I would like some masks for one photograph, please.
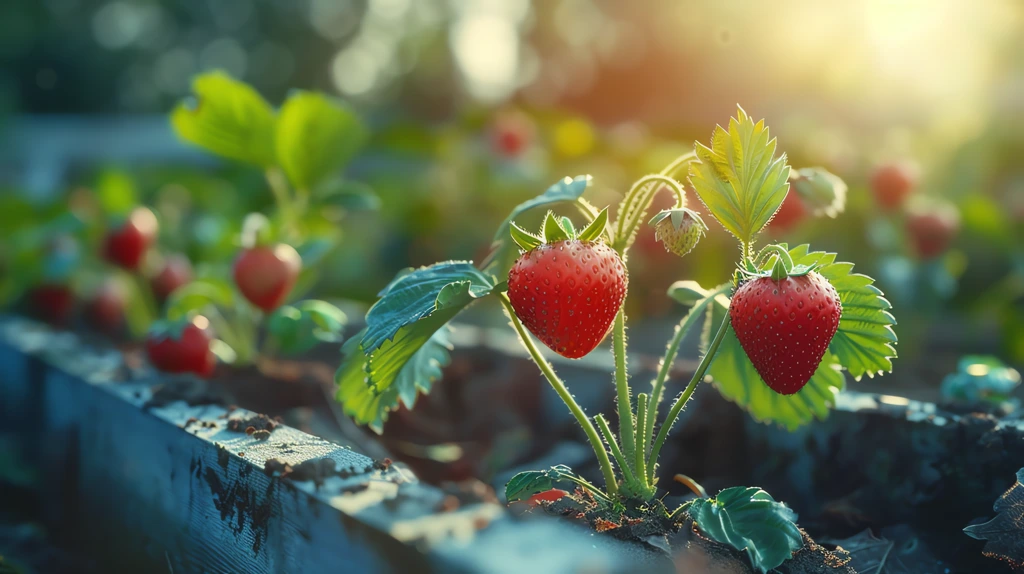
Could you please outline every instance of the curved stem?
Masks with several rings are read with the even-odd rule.
[[[653,430],[658,410],[664,391],[664,387],[681,344],[688,331],[701,317],[701,313],[718,295],[726,293],[732,288],[731,283],[726,283],[711,291],[701,300],[697,302],[677,327],[673,337],[669,343],[653,384],[646,427],[644,430],[645,436],[653,439]]]
[[[696,159],[696,155],[695,151],[691,151],[682,155],[681,155],[663,169],[660,173],[663,175],[673,176],[675,171],[684,165],[686,165]]]
[[[788,270],[793,268],[794,262],[788,251],[776,244],[769,244],[762,249],[758,254],[756,260],[754,261],[755,265],[759,265],[764,257],[773,253],[777,255],[785,264]]]
[[[566,405],[583,429],[596,454],[605,478],[606,488],[609,495],[617,494],[618,488],[607,451],[601,441],[594,426],[558,376],[550,364],[542,355],[516,315],[506,294],[500,294],[499,298],[507,313],[513,326],[517,332],[522,343],[556,392]]]
[[[676,400],[669,412],[659,432],[654,444],[648,467],[648,478],[653,481],[653,474],[660,451],[670,431],[676,420],[695,390],[698,384],[703,378],[720,345],[731,325],[729,315],[726,314],[721,326],[685,390]]]
[[[661,183],[670,188],[676,194],[678,207],[685,205],[685,191],[676,180],[661,174],[653,174],[642,177],[635,182],[620,204],[618,215],[614,225],[615,234],[613,247],[623,255],[630,245],[633,236],[653,198],[659,189],[655,184]]]
[[[613,331],[613,344],[615,364],[615,379],[618,399],[619,427],[619,434],[627,462],[633,463],[635,440],[634,433],[634,423],[630,391],[628,383],[625,326],[625,311],[621,308],[616,316]],[[642,471],[634,468],[637,473]]]

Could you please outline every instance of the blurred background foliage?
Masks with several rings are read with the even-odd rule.
[[[346,219],[342,244],[321,277],[320,289],[331,296],[370,301],[397,269],[447,258],[482,259],[496,224],[515,205],[565,175],[594,174],[594,203],[615,199],[638,176],[658,170],[733,113],[737,102],[767,122],[794,167],[823,166],[849,184],[846,212],[837,219],[811,218],[773,237],[835,251],[874,277],[898,309],[901,356],[923,359],[936,350],[958,352],[996,352],[1017,365],[1024,361],[1024,97],[1024,5],[1014,0],[959,2],[940,0],[869,0],[839,3],[808,0],[689,2],[670,0],[216,0],[15,0],[0,7],[0,196],[3,241],[10,247],[18,230],[55,219],[65,205],[89,211],[90,202],[146,202],[163,221],[161,242],[203,264],[232,257],[243,214],[273,204],[261,172],[201,155],[175,139],[165,115],[186,96],[194,74],[218,68],[251,84],[275,106],[293,89],[318,90],[347,100],[369,119],[372,140],[345,173],[380,195],[380,211]],[[633,314],[653,320],[678,314],[663,291],[680,277],[714,285],[728,276],[731,257],[715,256],[734,247],[720,228],[715,226],[697,251],[681,262],[644,234],[630,260]],[[958,234],[937,256],[922,257],[908,236],[912,209],[883,210],[871,192],[871,178],[878,165],[908,161],[920,175],[913,193],[955,208]],[[0,264],[18,259],[9,247]]]

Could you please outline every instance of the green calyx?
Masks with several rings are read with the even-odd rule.
[[[583,230],[577,231],[568,217],[556,217],[553,212],[549,211],[542,224],[538,234],[533,234],[525,230],[514,222],[510,223],[510,235],[517,245],[525,251],[530,251],[542,245],[567,240],[577,240],[587,242],[597,241],[603,237],[608,223],[607,207],[599,213]]]
[[[675,208],[661,211],[648,222],[655,230],[656,237],[665,246],[666,250],[680,257],[685,256],[696,246],[702,236],[708,229],[700,215],[696,212],[687,208]]]
[[[795,264],[788,251],[782,245],[772,244],[763,248],[754,258],[745,260],[740,270],[745,279],[749,279],[761,277],[769,277],[774,281],[780,281],[788,277],[798,277],[807,275],[818,267],[816,264],[811,265]]]

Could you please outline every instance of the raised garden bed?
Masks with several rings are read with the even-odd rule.
[[[0,394],[5,432],[16,432],[42,476],[39,516],[64,548],[82,551],[103,567],[129,571],[213,571],[286,572],[421,570],[483,572],[577,572],[590,566],[607,571],[635,571],[639,564],[662,569],[710,567],[748,569],[743,557],[684,531],[674,539],[624,543],[542,515],[518,518],[477,482],[440,486],[423,483],[401,462],[390,464],[239,408],[230,408],[217,384],[165,377],[125,365],[120,353],[20,318],[0,318]],[[1002,572],[1009,567],[980,553],[984,543],[962,534],[964,525],[992,517],[992,502],[1011,485],[1024,457],[1024,425],[1011,419],[950,412],[933,405],[891,396],[845,393],[828,420],[793,433],[756,423],[705,384],[665,454],[663,476],[686,472],[713,491],[737,484],[759,484],[799,512],[801,525],[817,540],[842,546],[848,553],[827,545],[783,565],[786,572]],[[490,480],[497,492],[516,470],[565,463],[596,479],[599,474],[572,429],[549,420],[545,427],[533,426],[528,448],[491,466]],[[469,390],[482,369],[536,380],[518,348],[483,328],[456,331],[462,372],[451,373]],[[587,383],[607,373],[606,356],[596,352],[586,360],[560,365],[587,410],[603,408],[610,398]],[[322,403],[312,421],[340,441],[348,431],[331,427]],[[542,386],[540,409],[561,415],[556,398]],[[688,491],[680,484],[662,484],[676,500]]]

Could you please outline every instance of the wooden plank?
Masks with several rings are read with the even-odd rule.
[[[387,467],[351,450],[282,425],[263,437],[229,427],[232,419],[250,419],[257,414],[240,409],[230,412],[217,405],[189,405],[181,401],[146,409],[158,385],[173,384],[171,379],[128,372],[113,350],[57,341],[67,334],[58,334],[39,350],[45,371],[41,386],[43,488],[47,494],[46,520],[62,539],[71,541],[117,571],[174,572],[491,572],[576,572],[586,563],[608,572],[629,571],[633,560],[620,543],[603,536],[597,545],[593,533],[550,519],[515,520],[499,503],[471,501],[447,512],[449,494],[421,482],[399,464]],[[292,472],[286,477],[272,471],[287,464]],[[3,381],[0,398],[6,398],[10,385]]]

